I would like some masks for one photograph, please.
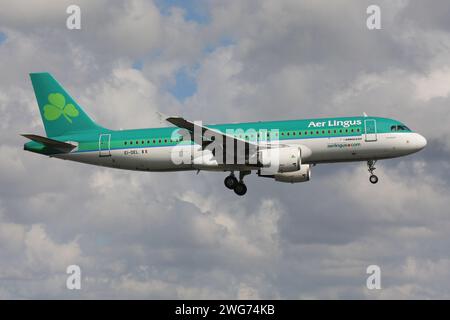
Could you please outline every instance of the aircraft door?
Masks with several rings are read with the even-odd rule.
[[[110,149],[111,134],[100,134],[99,139],[99,156],[102,157],[106,157],[111,156]]]
[[[369,142],[376,141],[377,141],[377,135],[376,120],[372,119],[366,119],[368,120],[364,120],[365,134],[365,141]]]

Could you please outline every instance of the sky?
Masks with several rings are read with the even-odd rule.
[[[120,298],[151,299],[387,299],[450,298],[450,138],[450,2],[442,0],[336,1],[265,0],[121,1],[76,1],[81,9],[81,30],[66,29],[67,7],[73,0],[0,1],[0,299],[116,299]],[[97,122],[111,129],[141,128],[163,126],[156,112],[179,115],[209,123],[310,118],[367,114],[398,119],[427,138],[428,146],[417,155],[377,162],[378,185],[369,184],[366,163],[318,165],[314,166],[310,183],[284,184],[252,175],[245,177],[249,192],[241,198],[223,187],[224,172],[143,173],[110,169],[54,159],[23,151],[23,133],[45,134],[28,73],[50,71]],[[66,267],[73,264],[80,266],[82,274],[81,290],[66,289]],[[368,30],[366,8],[373,3],[381,8],[381,30]],[[382,290],[369,290],[366,286],[368,265],[380,266]]]

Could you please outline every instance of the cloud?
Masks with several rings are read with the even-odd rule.
[[[95,111],[103,117],[95,120],[100,123],[113,129],[126,128],[152,127],[159,126],[160,124],[156,113],[162,104],[163,99],[159,98],[155,85],[144,77],[141,72],[131,68],[116,68],[110,74],[90,88],[87,93],[86,105],[92,106],[96,106]],[[103,112],[105,107],[112,112]]]
[[[443,70],[435,70],[429,75],[424,77],[420,77],[415,80],[417,99],[423,100],[425,102],[438,97],[446,98],[450,92],[450,88],[448,84],[449,76],[449,72],[448,68]]]
[[[153,1],[135,0],[124,2],[82,1],[82,31],[68,31],[65,27],[67,1],[1,2],[0,29],[8,39],[0,44],[0,111],[2,115],[0,153],[0,297],[5,298],[242,298],[444,298],[449,296],[448,247],[449,166],[448,89],[446,85],[450,63],[448,25],[443,18],[449,5],[444,1],[426,5],[418,1],[381,1],[382,31],[368,31],[365,25],[367,2],[319,1],[214,1],[203,4],[208,18],[198,22],[183,8],[160,9]],[[429,146],[417,155],[378,163],[379,186],[368,184],[365,164],[320,165],[313,168],[313,181],[301,184],[283,184],[251,175],[245,178],[250,192],[240,199],[223,187],[224,174],[203,172],[145,173],[99,168],[45,157],[23,151],[21,133],[44,133],[27,73],[34,71],[50,71],[100,124],[113,129],[160,126],[156,111],[212,122],[279,119],[368,114],[395,118],[427,136]],[[179,70],[187,70],[197,86],[193,95],[180,102],[170,92]],[[81,292],[67,291],[65,270],[68,264],[80,264],[83,276]],[[382,267],[382,291],[366,290],[366,267],[372,263]],[[142,68],[133,69],[137,61]]]

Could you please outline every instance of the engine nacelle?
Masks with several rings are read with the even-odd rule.
[[[276,181],[288,183],[296,183],[309,181],[311,178],[311,168],[309,164],[305,164],[301,166],[300,170],[292,172],[278,173],[273,176]]]
[[[263,167],[271,167],[271,169],[278,173],[291,172],[297,171],[301,169],[301,152],[300,148],[296,147],[286,147],[280,148],[266,149],[259,151],[259,160]]]
[[[192,165],[194,169],[202,170],[205,169],[205,170],[217,168],[218,167],[218,163],[213,154],[210,150],[203,150],[205,151],[200,151],[198,152],[198,156],[193,159],[192,160]]]

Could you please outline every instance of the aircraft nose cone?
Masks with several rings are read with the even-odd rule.
[[[416,134],[415,141],[416,148],[419,150],[423,149],[427,144],[427,142],[426,138],[419,134]]]

